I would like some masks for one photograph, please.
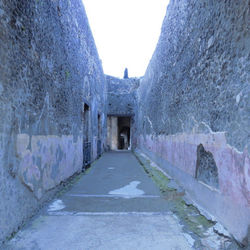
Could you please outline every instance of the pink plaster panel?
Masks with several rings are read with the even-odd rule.
[[[230,198],[234,202],[247,206],[250,206],[250,163],[248,151],[240,152],[228,145],[224,133],[212,133],[210,134],[179,134],[168,136],[163,135],[157,136],[148,135],[146,136],[140,136],[138,140],[138,146],[146,149],[154,153],[174,166],[177,167],[188,174],[194,177],[195,173],[197,156],[197,148],[199,144],[202,144],[206,150],[212,153],[218,169],[219,185],[219,191],[224,195]]]

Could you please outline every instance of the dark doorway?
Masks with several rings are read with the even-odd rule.
[[[84,141],[88,141],[89,139],[89,125],[90,113],[89,106],[86,104],[84,104],[83,120],[83,139]]]
[[[97,144],[97,156],[100,157],[102,153],[102,145],[101,141],[102,133],[102,123],[101,116],[102,115],[98,114],[98,129]]]
[[[131,139],[130,133],[130,129],[131,125],[130,124],[131,120],[130,117],[118,117],[118,149],[122,150],[126,150],[130,149],[130,137]]]
[[[83,169],[87,168],[90,165],[91,161],[91,143],[89,139],[90,139],[90,110],[88,105],[86,104],[84,104],[83,117]]]

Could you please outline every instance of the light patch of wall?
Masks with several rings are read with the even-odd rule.
[[[107,142],[107,146],[112,150],[117,150],[118,148],[118,117],[113,116],[109,116],[108,119],[108,131]]]

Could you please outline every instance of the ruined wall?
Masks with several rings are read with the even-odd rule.
[[[61,182],[82,169],[83,153],[83,113],[83,101],[89,105],[91,113],[91,128],[90,135],[92,146],[91,150],[92,160],[96,157],[96,149],[98,129],[98,112],[101,116],[102,130],[102,140],[105,141],[106,127],[106,95],[105,78],[88,22],[81,0],[30,1],[18,0],[9,1],[5,0],[0,0],[0,152],[0,242],[18,228],[48,196],[49,191]]]
[[[133,78],[121,79],[111,76],[106,75],[107,87],[108,92],[107,93],[107,111],[108,115],[113,116],[127,116],[131,117],[131,140],[133,149],[136,145],[137,141],[137,131],[135,122],[135,118],[137,115],[137,90],[139,86],[140,82],[140,78]],[[111,145],[110,146],[112,149]]]
[[[249,16],[249,7],[250,1],[223,1],[207,0],[203,1],[171,0],[163,24],[160,38],[145,75],[141,82],[138,93],[139,103],[138,126],[140,135],[139,140],[139,148],[148,154],[172,175],[180,181],[190,193],[193,199],[217,218],[238,240],[242,241],[247,231],[247,227],[250,223],[250,165],[249,152],[250,148],[249,133],[250,118],[249,113],[250,47]]]
[[[136,111],[136,107],[137,103],[136,98],[136,90],[138,89],[140,80],[139,78],[135,78],[121,79],[114,77],[106,75],[107,86],[108,92],[108,114],[111,115],[116,115],[123,116],[134,115]]]

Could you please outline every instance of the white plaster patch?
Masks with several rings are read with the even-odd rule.
[[[236,103],[238,104],[240,101],[242,94],[242,92],[240,92],[236,97]]]
[[[125,198],[132,198],[140,196],[144,194],[144,191],[137,188],[137,186],[142,182],[138,181],[131,181],[130,184],[123,187],[119,189],[114,190],[109,192],[109,194],[114,195],[120,195],[124,197]]]
[[[48,212],[56,211],[61,210],[65,208],[65,206],[62,200],[56,200],[51,204],[50,205],[48,209]]]
[[[96,198],[120,198],[124,196],[120,195],[116,195],[108,194],[104,195],[102,194],[98,195],[84,194],[70,194],[66,196],[76,197],[87,198],[93,197]],[[160,198],[160,196],[154,195],[143,195],[141,196],[136,196],[139,198],[146,198],[144,199],[153,198]]]
[[[152,129],[153,129],[153,125],[151,121],[147,115],[146,118],[148,121]]]
[[[210,48],[214,42],[214,36],[211,36],[208,41],[208,43],[207,47]]]
[[[208,129],[210,133],[214,133],[208,124],[207,125],[204,121],[200,123],[202,124]]]
[[[79,213],[73,212],[68,212],[64,211],[66,212],[52,212],[48,213],[51,215],[58,216],[66,215],[77,216],[114,216],[152,216],[167,216],[171,215],[171,212],[139,212],[135,211],[129,212],[77,212]],[[169,221],[169,218],[168,219]]]

